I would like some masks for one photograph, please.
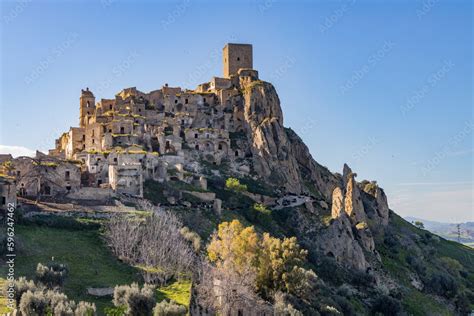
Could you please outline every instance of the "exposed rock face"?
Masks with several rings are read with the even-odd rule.
[[[376,199],[377,208],[377,212],[381,220],[382,225],[386,226],[388,225],[389,217],[389,210],[387,198],[384,192],[381,188],[377,186],[375,197]]]
[[[345,163],[343,166],[343,188],[346,188],[347,186],[348,179],[352,172],[351,168]]]
[[[333,174],[325,167],[317,163],[313,158],[308,148],[302,140],[293,130],[287,128],[287,134],[292,147],[292,152],[298,164],[301,177],[307,183],[314,185],[315,189],[320,192],[323,198],[328,202],[330,202],[332,198],[332,194],[335,187],[340,186],[340,178]]]
[[[339,218],[344,211],[344,204],[343,199],[344,199],[342,191],[339,187],[336,187],[333,192],[332,204],[331,215],[333,219],[335,219]]]
[[[283,128],[283,117],[277,92],[270,83],[259,81],[247,84],[244,88],[244,116],[248,129],[248,137],[250,141],[255,171],[271,183],[284,186],[287,191],[294,193],[307,192],[309,188],[305,188],[305,183],[309,183],[315,187],[314,189],[319,192],[326,201],[331,201],[332,191],[339,184],[339,179],[326,168],[318,164],[311,155],[307,147],[298,135],[291,130]]]
[[[334,257],[336,261],[346,266],[354,267],[354,268],[362,270],[366,269],[369,265],[366,259],[362,248],[354,236],[351,223],[347,215],[344,210],[344,201],[342,190],[338,187],[336,187],[333,192],[332,215],[333,220],[329,227],[324,231],[320,243],[320,247],[325,254]]]
[[[366,222],[367,220],[360,194],[359,189],[355,183],[354,174],[349,174],[347,179],[343,179],[347,183],[345,197],[345,211],[353,224],[355,225],[362,222]]]
[[[259,81],[251,83],[244,87],[244,117],[248,127],[248,137],[251,143],[251,148],[255,171],[272,183],[284,186],[289,191],[295,193],[299,193],[302,189],[298,166],[295,158],[291,151],[291,144],[288,139],[283,124],[283,117],[278,96],[273,86],[269,83]]]

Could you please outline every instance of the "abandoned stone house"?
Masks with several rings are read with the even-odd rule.
[[[252,46],[247,44],[227,44],[223,50],[224,78],[214,77],[208,82],[201,84],[194,90],[171,87],[166,84],[160,89],[145,93],[138,90],[134,87],[124,89],[110,99],[102,99],[97,102],[94,93],[88,88],[81,90],[79,101],[79,127],[72,127],[55,141],[55,148],[40,159],[14,158],[16,173],[18,194],[25,196],[66,194],[82,187],[94,187],[141,196],[143,192],[143,180],[150,179],[164,181],[167,177],[167,170],[176,170],[190,162],[202,159],[218,165],[225,159],[232,161],[248,154],[249,148],[240,148],[232,141],[232,135],[246,129],[242,115],[242,84],[258,80],[258,72],[253,69]]]

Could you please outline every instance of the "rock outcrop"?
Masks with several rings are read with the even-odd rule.
[[[344,198],[341,189],[338,187],[334,189],[333,196],[332,209],[331,211],[333,220],[327,229],[325,229],[319,242],[320,249],[327,255],[334,258],[340,264],[361,270],[365,270],[370,266],[366,258],[364,252],[361,246],[354,236],[351,222],[344,210]]]
[[[244,100],[243,115],[246,122],[255,171],[269,182],[284,187],[288,192],[297,193],[313,191],[319,192],[324,199],[329,202],[334,188],[338,185],[339,181],[328,169],[318,164],[311,155],[308,148],[297,134],[290,129],[284,128],[282,111],[277,93],[273,86],[269,83],[261,81],[254,81],[243,87]],[[308,188],[307,185],[314,186],[314,188]]]
[[[298,166],[295,158],[291,151],[291,144],[288,139],[283,124],[283,117],[278,96],[274,88],[270,83],[260,81],[256,81],[244,86],[244,116],[247,127],[255,171],[261,176],[271,183],[283,186],[290,192],[297,193],[302,191],[301,179],[299,173]]]
[[[376,209],[378,214],[381,219],[381,222],[383,226],[387,226],[388,225],[389,217],[389,208],[387,198],[384,192],[381,188],[377,186],[375,196],[377,208]]]

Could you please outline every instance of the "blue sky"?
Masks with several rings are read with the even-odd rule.
[[[124,87],[134,86],[145,92],[159,88],[165,83],[190,88],[222,73],[220,52],[226,42],[252,43],[254,47],[254,65],[262,79],[274,83],[280,96],[286,124],[301,135],[317,161],[334,171],[341,172],[343,163],[348,163],[358,175],[358,179],[376,180],[387,191],[390,206],[400,214],[450,222],[473,220],[473,64],[472,3],[468,1],[353,1],[292,1],[266,0],[216,2],[187,0],[162,2],[105,0],[89,1],[54,1],[25,0],[1,2],[1,72],[0,151],[15,151],[53,148],[56,136],[78,124],[78,105],[80,89],[88,87],[100,98],[109,98]]]

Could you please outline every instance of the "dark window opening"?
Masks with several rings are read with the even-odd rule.
[[[109,105],[109,109],[112,110],[112,105]]]
[[[71,186],[66,186],[66,190],[69,192],[71,190]]]
[[[235,154],[235,156],[238,157],[239,155],[239,153],[236,149]]]
[[[222,144],[219,144],[218,147],[219,150],[222,150],[223,148]]]
[[[70,180],[70,171],[66,171],[65,174],[65,180],[68,181]]]
[[[117,162],[117,158],[114,158],[113,161],[116,162]]]
[[[177,104],[178,102],[178,100],[175,100],[174,103]]]
[[[203,98],[203,102],[206,102],[206,98]]]
[[[121,127],[120,129],[120,133],[123,134],[125,133],[124,127]]]
[[[194,138],[198,138],[198,134],[196,133],[194,136]]]
[[[240,61],[240,57],[237,57],[237,61]]]
[[[195,149],[198,150],[199,150],[199,145],[195,145]]]
[[[102,185],[102,180],[100,179],[98,179],[97,184],[100,188],[101,183]]]
[[[5,205],[6,203],[6,197],[2,196],[2,205]]]
[[[188,104],[188,99],[186,97],[185,101],[185,104]]]
[[[51,190],[50,186],[45,186],[44,189],[44,194],[47,195],[51,195]]]

